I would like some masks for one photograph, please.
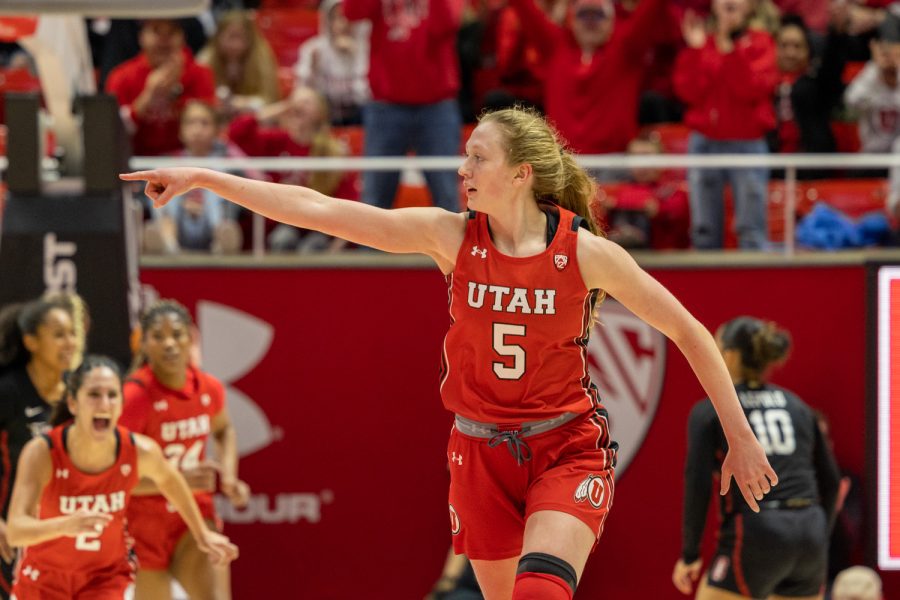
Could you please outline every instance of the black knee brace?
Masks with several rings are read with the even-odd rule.
[[[568,584],[574,595],[577,585],[577,575],[575,569],[565,561],[555,556],[543,553],[534,552],[522,556],[518,564],[517,574],[528,572],[552,575],[560,578]]]

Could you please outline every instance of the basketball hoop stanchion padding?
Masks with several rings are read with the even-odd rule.
[[[88,334],[88,351],[111,355],[125,366],[130,360],[129,339],[133,314],[130,291],[137,289],[137,260],[132,229],[127,222],[126,199],[117,179],[119,165],[129,157],[120,122],[116,104],[101,97],[86,99],[82,102],[86,172],[83,191],[79,181],[68,181],[58,185],[41,187],[39,177],[34,194],[30,185],[13,185],[15,165],[28,165],[35,153],[36,137],[21,140],[20,135],[37,131],[37,110],[30,115],[35,127],[9,127],[8,151],[10,184],[0,245],[0,305],[34,298],[48,291],[77,291],[89,305],[94,326]],[[24,151],[28,156],[17,156]]]
[[[5,108],[7,131],[7,148],[8,166],[5,174],[9,195],[26,196],[36,196],[40,194],[41,162],[40,150],[41,148],[38,117],[40,102],[38,94],[24,94],[10,93],[5,96]]]

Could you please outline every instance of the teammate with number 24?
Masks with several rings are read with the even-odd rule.
[[[213,501],[217,473],[221,492],[236,506],[242,508],[249,500],[249,487],[237,478],[238,461],[236,435],[225,405],[224,388],[218,380],[193,365],[191,358],[193,320],[185,307],[171,300],[160,300],[146,309],[140,319],[142,345],[136,363],[143,365],[129,375],[124,386],[125,401],[121,422],[123,426],[149,437],[158,443],[169,462],[187,478],[207,525],[221,531],[222,524],[216,513]],[[164,600],[171,597],[171,581],[174,577],[193,600],[228,600],[230,596],[230,578],[226,568],[217,568],[208,560],[182,522],[168,507],[166,499],[151,482],[141,482],[128,509],[129,529],[134,538],[139,567],[136,580],[135,600]],[[207,460],[207,445],[212,441],[218,463]]]
[[[124,180],[147,180],[145,192],[157,206],[198,186],[278,221],[321,232],[389,252],[425,254],[433,259],[449,283],[451,325],[443,346],[441,392],[445,407],[457,415],[446,454],[450,465],[450,519],[455,552],[468,554],[486,600],[571,600],[591,549],[599,538],[612,502],[616,447],[609,437],[606,413],[586,371],[586,347],[598,299],[607,292],[637,315],[670,337],[685,354],[720,414],[730,450],[723,466],[723,492],[729,488],[732,473],[746,501],[754,508],[777,480],[740,407],[729,376],[712,336],[683,306],[620,247],[601,236],[589,210],[596,186],[546,121],[534,111],[516,108],[484,114],[469,139],[460,170],[469,210],[458,213],[432,207],[389,210],[329,197],[308,188],[255,181],[202,169],[162,169],[123,175]]]

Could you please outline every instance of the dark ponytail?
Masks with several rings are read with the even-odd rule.
[[[68,373],[66,377],[66,395],[54,407],[50,421],[51,426],[55,427],[73,421],[74,417],[69,409],[67,399],[76,397],[78,392],[84,383],[84,379],[93,369],[105,367],[113,371],[120,383],[121,388],[122,372],[118,364],[111,358],[101,355],[87,355],[76,369]]]
[[[740,316],[722,325],[720,337],[723,350],[735,350],[739,352],[744,373],[743,379],[752,382],[761,382],[766,369],[771,365],[784,360],[790,351],[791,343],[790,335],[787,331],[780,329],[772,322],[765,322],[754,317]]]

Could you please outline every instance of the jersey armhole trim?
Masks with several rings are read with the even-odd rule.
[[[53,449],[53,443],[52,439],[49,434],[44,433],[39,436],[44,439],[47,444],[49,449]]]

